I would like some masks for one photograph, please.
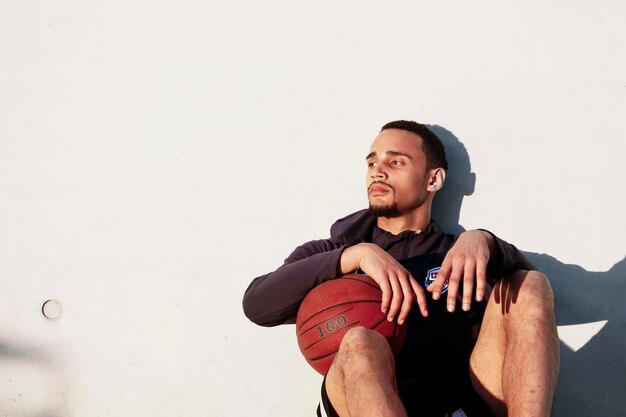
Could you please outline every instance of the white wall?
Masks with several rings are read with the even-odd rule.
[[[299,355],[292,327],[266,329],[254,327],[241,313],[241,297],[251,278],[274,269],[302,241],[327,236],[332,221],[365,205],[363,157],[382,123],[405,117],[441,127],[465,145],[476,177],[475,190],[464,198],[459,221],[465,228],[487,227],[525,251],[552,276],[559,299],[559,325],[609,321],[587,344],[585,326],[574,328],[577,350],[563,344],[563,374],[555,408],[555,416],[613,416],[626,405],[617,396],[626,379],[624,309],[618,295],[624,293],[626,232],[623,161],[626,150],[626,4],[616,1],[590,2],[398,2],[385,6],[373,1],[330,2],[154,1],[0,1],[0,409],[8,416],[311,416],[321,381]],[[53,321],[41,315],[41,304],[51,298],[61,301],[63,316]]]

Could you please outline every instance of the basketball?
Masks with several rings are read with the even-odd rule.
[[[299,309],[296,321],[296,329],[299,347],[307,362],[320,374],[325,375],[330,367],[344,335],[351,327],[360,326],[377,331],[387,339],[395,355],[399,353],[405,338],[405,326],[398,326],[396,320],[389,322],[381,311],[382,292],[376,282],[367,275],[350,274],[323,283],[313,289],[304,299]]]

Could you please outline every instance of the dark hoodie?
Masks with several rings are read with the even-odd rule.
[[[364,242],[374,243],[384,249],[405,266],[423,286],[427,271],[440,265],[447,252],[459,236],[445,234],[437,224],[432,222],[425,232],[405,231],[397,235],[392,235],[376,226],[376,218],[370,215],[367,210],[361,210],[337,221],[330,229],[331,239],[314,240],[297,247],[277,270],[271,273],[255,278],[246,290],[243,300],[244,312],[251,321],[262,326],[272,326],[288,323],[294,323],[300,303],[310,290],[321,283],[340,276],[339,267],[341,254],[345,248]],[[500,252],[489,261],[488,274],[491,279],[498,279],[518,269],[535,269],[531,262],[513,246],[494,236]]]

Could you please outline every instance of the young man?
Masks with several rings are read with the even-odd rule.
[[[426,126],[410,121],[397,121],[386,124],[374,141],[368,155],[366,180],[369,208],[340,219],[332,226],[330,239],[311,241],[297,248],[276,271],[253,280],[244,296],[244,312],[258,325],[269,326],[294,322],[300,302],[311,289],[322,282],[356,271],[367,274],[379,284],[383,292],[382,310],[389,319],[408,326],[405,344],[396,360],[383,337],[373,331],[358,327],[347,332],[333,363],[324,380],[318,415],[347,417],[370,416],[499,416],[549,416],[558,375],[559,349],[554,312],[554,298],[547,279],[513,246],[482,230],[467,231],[458,236],[447,235],[430,219],[434,195],[444,184],[447,163],[443,144]]]

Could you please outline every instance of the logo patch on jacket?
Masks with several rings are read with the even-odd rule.
[[[429,270],[428,269],[424,283],[424,287],[426,288],[435,281],[437,277],[440,270],[440,267],[436,267]],[[448,288],[448,281],[446,281],[443,287],[441,292],[442,294],[446,292]]]

